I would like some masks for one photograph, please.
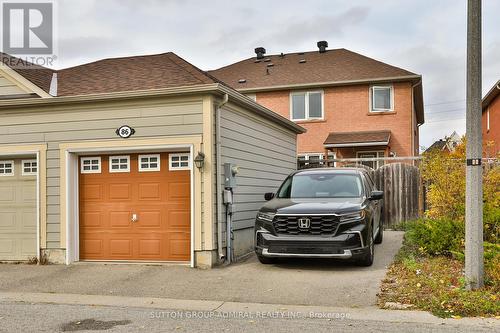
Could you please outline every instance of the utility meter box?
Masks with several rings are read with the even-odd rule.
[[[239,170],[237,166],[231,163],[225,163],[224,166],[224,187],[227,188],[232,188],[236,187],[236,174],[237,176]]]

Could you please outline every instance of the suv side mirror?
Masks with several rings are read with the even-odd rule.
[[[275,194],[271,192],[267,192],[269,193],[265,193],[264,197],[266,201],[269,201],[274,198]]]
[[[379,200],[383,199],[384,193],[383,191],[372,191],[370,196],[369,199],[369,200],[376,201],[374,200]]]

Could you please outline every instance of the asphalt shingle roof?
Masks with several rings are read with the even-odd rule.
[[[323,53],[316,51],[265,56],[263,60],[258,60],[254,57],[208,72],[236,89],[247,89],[317,83],[359,81],[367,81],[376,79],[414,76],[415,78],[419,75],[403,69],[399,68],[342,48],[329,50]]]

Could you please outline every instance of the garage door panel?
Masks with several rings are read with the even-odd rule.
[[[0,229],[2,233],[5,232],[16,230],[16,212],[2,211],[0,211]]]
[[[159,261],[162,257],[162,240],[160,239],[139,239],[138,242],[138,256],[142,258],[158,259]]]
[[[27,239],[22,239],[20,243],[20,250],[22,255],[25,256],[29,256],[36,252],[36,239],[34,238],[25,238]]]
[[[161,227],[161,221],[162,213],[160,209],[159,209],[155,211],[139,211],[138,215],[139,219],[137,223],[133,226],[140,229],[145,228],[155,228],[160,229]]]
[[[22,231],[31,232],[36,233],[36,217],[37,219],[36,213],[31,210],[23,209],[25,210],[21,212],[22,219],[21,217],[21,226]]]
[[[129,211],[111,211],[109,214],[109,226],[112,228],[130,228],[131,224],[131,212]]]
[[[189,199],[190,195],[190,189],[189,182],[173,182],[168,185],[168,200],[170,200]]]
[[[108,156],[101,156],[101,174],[80,174],[80,216],[84,223],[80,222],[80,234],[81,244],[87,244],[80,247],[80,259],[124,260],[187,261],[190,257],[190,171],[170,171],[168,164],[168,153],[161,153],[161,171],[139,172],[137,164],[138,159],[137,154],[130,154],[130,172],[110,173],[107,164]],[[89,223],[92,214],[99,214],[100,223]],[[137,221],[132,222],[133,213],[137,215]]]
[[[99,211],[85,211],[87,212],[82,212],[80,215],[80,219],[79,223],[81,228],[105,227],[102,224],[101,212]]]
[[[112,257],[119,257],[121,258],[132,257],[133,253],[133,241],[132,237],[128,238],[116,239],[111,239],[109,242],[109,252]]]
[[[161,200],[160,189],[161,188],[160,183],[140,183],[142,184],[138,184],[138,199],[141,200],[145,200],[149,201],[154,200]]]
[[[23,203],[27,203],[36,204],[36,184],[31,184],[33,185],[24,185],[22,188],[22,199]]]
[[[169,224],[170,227],[175,228],[189,228],[190,226],[190,211],[188,210],[170,210],[168,214]]]
[[[16,193],[15,186],[0,186],[0,205],[13,203],[16,202]]]
[[[8,258],[11,254],[15,252],[15,245],[14,240],[10,239],[0,239],[0,258]]]
[[[168,242],[169,246],[169,252],[171,255],[172,259],[179,260],[189,260],[190,252],[190,238],[189,233],[169,233],[169,238]]]
[[[93,236],[82,235],[86,237],[81,237],[80,244],[80,250],[88,256],[88,257],[93,259],[101,257],[103,252],[104,252],[104,241],[101,239],[95,239],[91,237]]]
[[[131,184],[110,184],[108,189],[109,197],[110,201],[127,201],[132,200],[131,193],[132,193],[131,188]]]
[[[99,184],[84,184],[80,186],[81,191],[80,196],[81,200],[85,201],[98,200],[102,200],[103,198],[103,185]]]

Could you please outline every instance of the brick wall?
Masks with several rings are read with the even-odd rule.
[[[489,119],[490,127],[488,131],[487,126],[487,114],[486,109],[482,114],[482,122],[483,144],[483,149],[486,156],[493,156],[500,153],[500,94],[490,103],[489,107]],[[487,148],[487,143],[493,140],[493,146]]]
[[[330,132],[342,132],[376,130],[391,130],[390,150],[400,156],[413,156],[418,154],[418,130],[415,126],[412,130],[412,96],[410,83],[394,83],[394,112],[373,114],[369,112],[369,85],[358,85],[324,88],[324,120],[304,121],[296,122],[308,130],[305,134],[299,135],[298,142],[299,153],[324,152],[323,143]],[[290,90],[287,91],[261,92],[256,93],[257,102],[290,119]],[[417,133],[413,148],[411,136],[413,132]]]

